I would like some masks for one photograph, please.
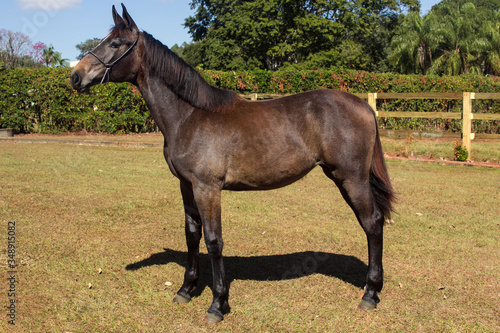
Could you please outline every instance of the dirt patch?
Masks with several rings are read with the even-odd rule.
[[[483,162],[477,161],[468,161],[464,162],[445,159],[439,158],[434,158],[422,156],[406,157],[388,154],[384,154],[385,158],[389,160],[408,161],[413,161],[427,163],[431,163],[447,165],[451,165],[471,167],[500,168],[500,162],[495,162],[487,161]]]

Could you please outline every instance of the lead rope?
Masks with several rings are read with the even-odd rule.
[[[108,75],[111,68],[111,66],[106,65],[106,69],[101,81],[100,84],[104,84],[102,83],[104,82],[107,75]]]

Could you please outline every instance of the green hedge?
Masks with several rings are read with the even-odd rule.
[[[69,82],[70,69],[48,69],[17,69],[0,71],[0,128],[13,128],[16,133],[54,133],[70,131],[104,132],[109,133],[135,133],[156,131],[156,127],[138,90],[130,84],[108,84],[92,87],[92,94],[78,94],[71,89]],[[500,92],[500,78],[469,75],[450,77],[387,74],[378,74],[356,71],[339,72],[323,70],[301,71],[283,71],[279,72],[259,71],[241,73],[200,70],[202,75],[211,85],[244,93],[294,93],[321,88],[331,88],[355,93],[364,92]],[[378,100],[377,108],[381,110],[461,112],[461,100]],[[460,120],[444,120],[381,118],[380,127],[396,129],[406,129],[455,132],[460,130]],[[474,112],[500,113],[500,101],[474,101]],[[480,121],[474,120],[473,129],[475,133],[498,133],[498,121]]]
[[[156,129],[140,93],[136,88],[128,84],[108,84],[94,87],[91,94],[79,94],[72,90],[69,83],[70,69],[17,69],[0,71],[0,128],[13,128],[16,133],[54,133],[72,131],[102,132],[111,133],[150,132]]]

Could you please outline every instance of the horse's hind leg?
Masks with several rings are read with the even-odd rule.
[[[384,217],[375,202],[370,185],[368,173],[361,172],[357,174],[352,174],[352,170],[344,175],[338,170],[331,172],[328,168],[324,167],[324,171],[327,176],[335,182],[346,201],[354,212],[367,237],[369,258],[368,271],[364,295],[359,306],[360,309],[367,310],[374,309],[379,301],[378,295],[381,291],[383,286],[383,268],[382,263],[383,241],[383,231]]]

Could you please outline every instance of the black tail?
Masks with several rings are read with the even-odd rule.
[[[377,132],[372,161],[370,172],[370,183],[373,195],[376,201],[377,205],[384,215],[385,219],[390,219],[392,211],[394,211],[393,204],[396,198],[395,193],[390,180],[386,166],[380,139],[377,128]]]

